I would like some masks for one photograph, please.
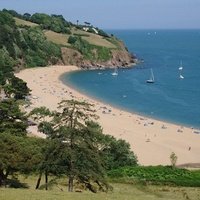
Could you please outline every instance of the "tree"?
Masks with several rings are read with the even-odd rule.
[[[66,100],[59,103],[58,110],[50,112],[49,110],[43,107],[35,109],[31,112],[31,115],[40,122],[38,128],[41,131],[47,135],[47,139],[50,143],[45,149],[44,155],[48,155],[41,161],[40,175],[37,184],[38,189],[41,178],[41,174],[46,174],[46,178],[48,174],[61,175],[67,175],[68,179],[68,191],[73,192],[74,180],[75,180],[82,184],[92,192],[97,192],[97,188],[102,191],[106,191],[110,188],[106,181],[106,170],[107,170],[124,166],[132,166],[137,165],[137,159],[133,152],[130,149],[130,145],[123,140],[116,140],[114,137],[103,134],[100,125],[90,119],[97,119],[93,109],[91,109],[92,105],[85,102],[81,102],[74,100]]]
[[[3,87],[5,93],[8,98],[11,98],[12,97],[17,100],[21,99],[25,99],[25,97],[29,95],[30,90],[27,86],[27,83],[17,77],[16,77],[13,75],[11,75],[11,77],[7,79],[7,81],[5,85]]]
[[[75,36],[69,36],[68,41],[68,43],[73,44],[77,41],[78,38]]]
[[[106,135],[104,138],[102,149],[103,153],[103,156],[106,163],[106,169],[108,170],[115,169],[126,166],[136,166],[138,161],[137,160],[137,156],[131,151],[130,144],[128,143],[124,140],[120,139],[118,140],[113,137],[109,135]]]
[[[41,145],[42,147],[44,141],[43,139],[24,137],[15,136],[8,133],[0,133],[0,182],[0,186],[8,184],[7,183],[7,179],[9,175],[13,175],[17,172],[26,173],[26,174],[34,171],[34,167],[38,164],[41,157]]]
[[[24,13],[23,18],[27,20],[30,20],[31,16],[31,14],[29,13]]]
[[[90,26],[92,24],[89,22],[84,22],[86,26]]]
[[[13,134],[13,135],[24,136],[26,135],[27,122],[27,118],[25,114],[21,111],[17,102],[13,99],[6,99],[1,101],[0,102],[0,132],[3,133],[3,132]]]
[[[4,85],[6,84],[6,80],[12,76],[13,72],[14,60],[9,56],[9,52],[4,48],[0,49],[0,85]]]
[[[176,163],[178,158],[174,152],[172,152],[170,156],[170,159],[172,167],[175,167]]]
[[[48,156],[48,160],[43,159],[42,163],[48,163],[53,161],[49,161],[54,159],[54,165],[52,162],[50,166],[56,165],[60,172],[68,176],[68,191],[73,192],[74,182],[75,179],[82,183],[89,189],[94,192],[96,192],[96,190],[92,183],[93,182],[97,184],[99,188],[103,190],[107,190],[108,186],[105,180],[105,170],[102,158],[99,151],[98,146],[95,141],[98,141],[98,138],[103,135],[98,128],[99,126],[94,125],[94,123],[89,122],[91,118],[98,118],[95,114],[93,109],[91,109],[91,105],[85,102],[81,102],[74,100],[66,100],[59,103],[58,111],[49,113],[45,108],[39,108],[32,111],[31,115],[36,117],[41,122],[39,125],[39,129],[43,131],[47,135],[47,139],[53,142],[55,148],[49,148],[48,155],[51,155],[53,150],[54,153],[57,148],[56,154],[56,158],[51,158]],[[50,121],[42,121],[45,115],[49,117]],[[54,173],[51,167],[47,171],[47,173]],[[44,168],[41,170],[45,171]]]

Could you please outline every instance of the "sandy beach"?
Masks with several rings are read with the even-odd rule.
[[[200,134],[195,134],[199,131],[192,128],[180,126],[148,118],[127,112],[113,107],[93,99],[80,93],[61,82],[59,78],[63,73],[78,70],[78,68],[74,66],[52,66],[49,67],[26,69],[16,74],[16,76],[27,82],[28,87],[32,90],[31,95],[31,106],[27,109],[29,110],[35,107],[45,106],[53,110],[55,110],[59,102],[64,99],[70,99],[74,98],[78,100],[86,101],[95,105],[95,109],[97,110],[97,115],[100,117],[98,121],[103,128],[103,132],[125,140],[130,143],[131,148],[138,157],[139,164],[144,165],[149,165],[170,164],[170,155],[173,151],[178,157],[177,164],[194,163],[200,163]],[[43,137],[42,133],[38,133],[36,127],[30,127],[28,132]]]

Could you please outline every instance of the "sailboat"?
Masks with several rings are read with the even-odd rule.
[[[179,70],[183,70],[182,61],[180,63]]]
[[[151,67],[151,75],[149,79],[145,81],[148,83],[154,83],[155,82],[154,77],[153,71]]]
[[[117,76],[118,75],[118,71],[117,68],[115,68],[113,73],[110,73],[114,76]]]
[[[180,79],[184,79],[184,76],[182,74],[183,67],[182,64],[182,60],[179,67],[180,68],[178,68],[180,73],[179,76]]]

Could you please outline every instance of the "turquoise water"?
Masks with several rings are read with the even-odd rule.
[[[118,76],[111,76],[112,70],[97,71],[99,70],[75,72],[63,76],[61,79],[80,91],[85,93],[100,100],[129,111],[138,113],[155,118],[179,124],[200,128],[200,30],[158,30],[154,31],[140,30],[126,30],[115,31],[110,32],[124,41],[130,52],[134,52],[138,58],[145,60],[132,69],[120,69]],[[155,84],[147,84],[146,81],[150,75],[150,67],[154,70]],[[178,68],[182,60],[183,66],[182,73],[185,79],[179,79],[179,72]]]

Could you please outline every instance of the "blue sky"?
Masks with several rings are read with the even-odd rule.
[[[91,0],[0,0],[0,9],[6,8],[7,9],[13,9],[20,13],[23,13],[27,12],[31,13],[40,12],[51,14],[62,14],[66,19],[75,23],[77,19],[81,22],[87,21],[91,23],[95,26],[106,29],[154,29],[158,28],[165,29],[170,29],[193,28],[200,29],[200,0],[97,0],[99,1]]]

